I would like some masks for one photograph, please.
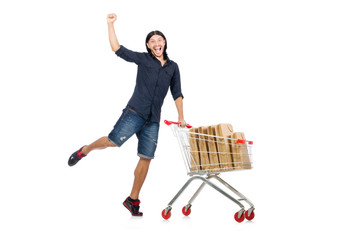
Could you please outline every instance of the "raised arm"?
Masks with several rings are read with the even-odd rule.
[[[113,51],[116,52],[120,47],[120,45],[117,39],[117,38],[114,27],[114,23],[116,20],[117,19],[117,15],[113,13],[107,15],[108,31],[110,44]]]

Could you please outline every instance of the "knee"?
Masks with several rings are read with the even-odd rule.
[[[144,158],[140,157],[139,163],[143,166],[147,166],[148,167],[150,165],[151,161],[151,159]]]

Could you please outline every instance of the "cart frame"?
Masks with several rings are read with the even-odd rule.
[[[187,172],[190,177],[173,198],[162,212],[162,217],[166,220],[170,218],[172,206],[180,196],[194,180],[202,180],[201,184],[185,206],[182,208],[182,213],[187,216],[191,213],[191,207],[193,202],[197,197],[205,186],[208,185],[239,206],[241,209],[234,214],[234,219],[238,222],[242,222],[245,218],[248,220],[252,220],[256,216],[254,212],[255,208],[252,202],[242,194],[219,176],[221,171],[223,172],[239,170],[243,169],[217,169],[212,171],[208,170],[191,170],[191,165],[194,160],[191,154],[189,139],[189,131],[186,129],[192,127],[187,124],[187,128],[181,128],[177,122],[172,122],[165,120],[165,124],[169,125],[174,135],[177,139],[183,157]],[[253,141],[242,140],[238,139],[228,138],[198,133],[191,133],[197,135],[223,139],[248,145],[248,154],[251,160],[251,146]],[[210,181],[211,179],[215,179],[225,187],[235,194],[239,198],[237,199],[226,192],[221,188]],[[240,202],[246,202],[249,206],[248,210],[245,211],[245,206]]]

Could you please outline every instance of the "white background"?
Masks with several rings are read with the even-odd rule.
[[[36,1],[3,1],[0,5],[1,42],[0,47],[1,68],[0,73],[1,135],[0,196],[0,239],[125,239],[125,237],[171,239],[189,239],[195,236],[204,238],[295,239],[336,237],[361,240],[360,222],[361,206],[360,186],[362,118],[360,112],[362,98],[360,85],[362,60],[361,7],[359,1],[230,1]],[[185,119],[194,126],[231,123],[236,131],[243,131],[248,139],[254,140],[254,170],[228,173],[220,175],[254,202],[256,218],[251,222],[236,223],[232,217],[239,207],[209,187],[194,202],[191,215],[185,218],[180,211],[198,184],[194,183],[174,205],[169,222],[162,219],[161,212],[181,186],[188,179],[176,140],[166,125],[161,125],[158,148],[140,197],[144,218],[133,218],[121,204],[130,191],[133,179],[133,170],[137,162],[136,149],[137,141],[134,137],[121,148],[93,152],[72,169],[67,166],[68,157],[78,148],[108,134],[132,94],[136,76],[136,65],[116,57],[109,47],[105,14],[115,12],[118,16],[115,28],[120,43],[135,51],[145,51],[144,40],[150,30],[161,30],[168,39],[168,54],[180,67],[184,100]],[[170,93],[164,103],[162,118],[177,121],[177,113]]]

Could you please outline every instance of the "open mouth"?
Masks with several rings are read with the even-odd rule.
[[[157,48],[154,48],[154,51],[156,55],[161,55],[162,51],[161,52],[161,47]]]

